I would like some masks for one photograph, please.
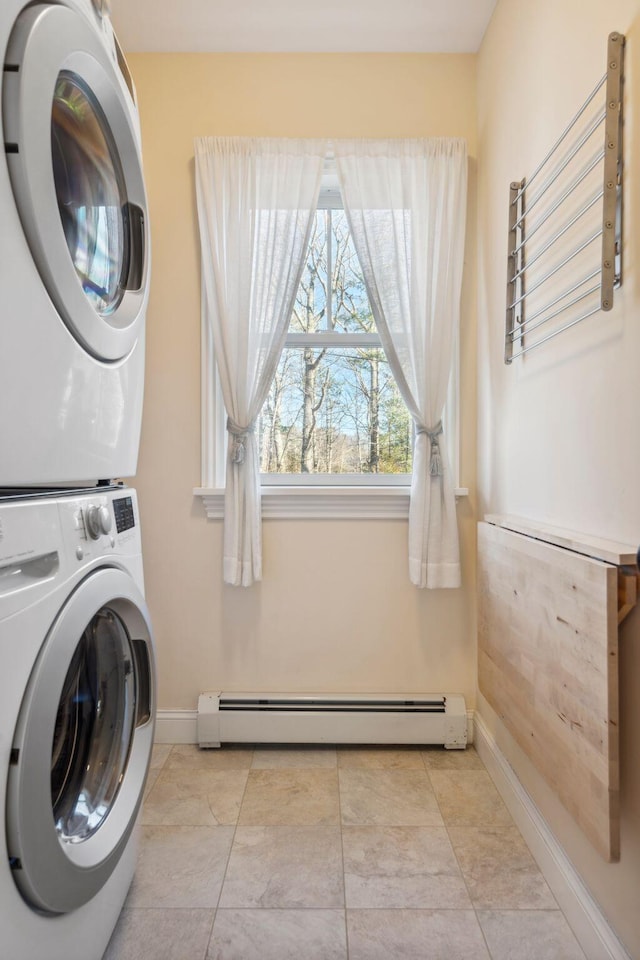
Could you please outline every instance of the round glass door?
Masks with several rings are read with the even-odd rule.
[[[66,242],[75,270],[85,295],[97,313],[103,316],[113,313],[120,303],[125,289],[122,279],[128,275],[129,242],[125,220],[126,198],[122,168],[109,126],[91,91],[76,74],[64,71],[58,76],[53,101],[51,123],[51,142],[53,173],[57,202]]]
[[[16,205],[33,260],[57,313],[83,348],[100,361],[123,360],[136,345],[143,332],[148,290],[149,254],[146,195],[141,161],[137,112],[126,84],[99,34],[83,14],[61,3],[38,3],[24,6],[10,35],[5,56],[5,76],[11,79],[2,86],[2,117],[7,164]]]
[[[140,806],[153,742],[155,697],[155,675],[152,633],[144,599],[130,575],[116,568],[101,568],[85,578],[70,595],[48,631],[26,687],[12,741],[12,761],[8,769],[6,815],[7,852],[14,880],[26,902],[39,911],[52,914],[66,913],[89,901],[103,887],[120,861],[130,840]]]
[[[51,759],[51,800],[56,831],[63,842],[82,842],[96,832],[111,810],[126,769],[134,728],[136,696],[134,657],[126,627],[114,611],[105,606],[95,614],[77,646],[65,679],[56,718]]]

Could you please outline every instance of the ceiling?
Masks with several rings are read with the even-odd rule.
[[[177,0],[111,0],[113,23],[124,51],[133,52],[411,52],[464,53],[477,51],[497,0]]]

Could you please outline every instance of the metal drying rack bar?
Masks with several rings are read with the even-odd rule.
[[[624,35],[612,32],[608,38],[607,71],[531,175],[510,185],[505,362],[509,363],[601,310],[612,310],[614,292],[620,285],[622,277],[621,237],[622,233],[622,95]],[[531,339],[530,334],[549,324],[546,335]],[[535,209],[535,217],[529,226],[529,217]],[[604,87],[604,102],[599,100]]]

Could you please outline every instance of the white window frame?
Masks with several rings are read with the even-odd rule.
[[[400,519],[408,517],[411,480],[411,474],[261,474],[263,519]],[[194,489],[194,495],[201,496],[209,519],[223,519],[224,503],[227,441],[226,416],[214,355],[213,340],[207,315],[206,294],[202,283],[201,297],[201,487]],[[445,412],[445,434],[454,481],[456,498],[468,496],[468,489],[459,485],[460,394],[459,330],[454,333],[454,356]],[[297,339],[318,347],[346,347],[370,338],[372,344],[381,345],[378,334],[347,334],[327,331],[314,334],[288,333],[286,345],[294,345]],[[327,161],[317,209],[343,209],[337,178],[331,161]]]

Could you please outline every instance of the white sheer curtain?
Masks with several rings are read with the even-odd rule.
[[[442,428],[442,418],[450,376],[455,335],[458,325],[464,247],[467,166],[465,141],[439,138],[415,140],[340,140],[333,143],[346,212],[382,342],[402,395],[413,418],[416,432],[409,523],[409,570],[411,581],[419,587],[456,587],[461,584],[457,524],[453,483]]]
[[[284,342],[306,254],[313,214],[316,207],[326,146],[326,141],[252,138],[200,138],[195,141],[196,185],[204,283],[221,388],[228,416],[227,427],[229,435],[226,475],[223,578],[226,583],[247,586],[261,578],[261,517],[258,443],[255,434],[256,422],[271,385]]]

